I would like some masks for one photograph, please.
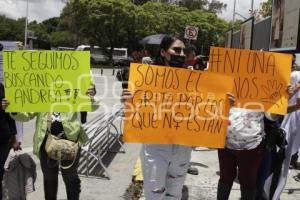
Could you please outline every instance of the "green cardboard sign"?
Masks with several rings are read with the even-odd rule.
[[[3,74],[5,90],[5,97],[10,103],[6,111],[9,112],[68,112],[91,111],[91,100],[86,94],[87,89],[91,86],[90,63],[90,52],[84,51],[30,51],[3,51]]]

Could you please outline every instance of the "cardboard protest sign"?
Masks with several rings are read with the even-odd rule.
[[[286,90],[290,80],[292,56],[287,54],[275,53],[271,52],[255,51],[236,49],[231,49],[212,47],[210,50],[209,67],[208,71],[231,76],[234,77],[234,85],[233,90],[236,100],[236,107],[248,109],[254,109],[279,114],[287,114],[288,96]]]
[[[125,103],[125,112],[124,141],[129,142],[152,144],[178,144],[192,146],[201,146],[221,148],[225,146],[225,140],[228,123],[227,121],[229,109],[228,100],[226,93],[232,91],[233,83],[233,78],[227,76],[211,73],[185,69],[151,65],[139,64],[131,64],[130,68],[129,85],[129,90],[134,93],[133,98]]]
[[[6,98],[10,103],[7,109],[7,112],[46,112],[51,111],[64,112],[91,111],[91,102],[89,97],[85,94],[91,83],[90,66],[90,52],[70,51],[3,51],[3,66],[4,70],[3,74],[4,80]]]

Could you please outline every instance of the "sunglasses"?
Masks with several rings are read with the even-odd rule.
[[[183,51],[184,53],[186,49],[185,48],[177,47],[173,47],[172,49],[175,53],[179,54]]]

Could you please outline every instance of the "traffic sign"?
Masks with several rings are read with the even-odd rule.
[[[193,40],[197,40],[198,32],[198,28],[193,26],[186,26],[185,31],[185,33],[184,38],[186,39]]]

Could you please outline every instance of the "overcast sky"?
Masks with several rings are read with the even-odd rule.
[[[59,16],[64,6],[64,0],[28,0],[29,1],[29,10],[28,15],[29,21],[37,20],[39,22],[49,18]],[[0,14],[4,14],[6,16],[10,18],[14,18],[14,19],[27,16],[26,15],[26,0],[0,0]]]
[[[59,16],[62,9],[64,5],[64,0],[29,0],[29,21],[36,20],[40,22],[44,20],[55,16]],[[0,14],[3,14],[9,17],[14,19],[26,16],[26,0],[0,0]],[[237,12],[247,18],[249,17],[249,10],[251,6],[251,0],[236,0],[236,12]],[[232,20],[233,8],[234,0],[218,0],[222,2],[227,3],[227,9],[221,14],[219,16],[227,20]],[[261,3],[267,0],[254,0],[254,9],[258,9]],[[235,17],[242,19],[238,16]]]
[[[251,0],[236,0],[236,12],[247,18],[250,16],[249,9],[251,9]],[[221,14],[219,16],[227,20],[232,20],[233,15],[234,1],[235,0],[218,0],[227,4],[227,9]],[[266,2],[268,0],[253,0],[254,4],[254,10],[259,9],[262,2]],[[236,15],[236,19],[244,19],[237,15]]]

